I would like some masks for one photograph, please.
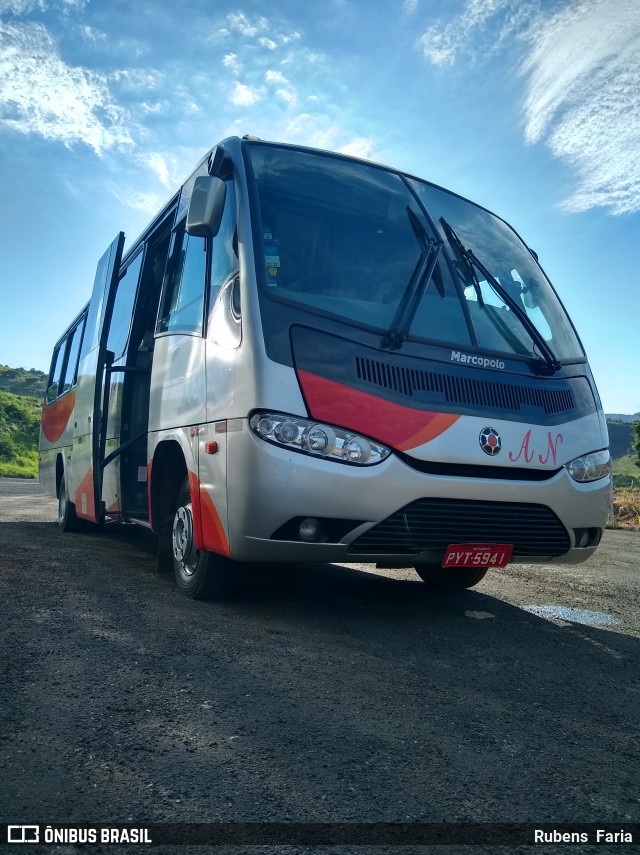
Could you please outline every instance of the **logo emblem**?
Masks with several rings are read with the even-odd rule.
[[[479,438],[479,442],[482,449],[487,455],[494,456],[500,453],[501,449],[501,438],[497,431],[490,427],[485,427],[480,433]]]

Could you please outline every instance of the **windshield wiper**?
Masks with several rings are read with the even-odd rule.
[[[476,293],[478,303],[483,309],[485,304],[483,299],[481,287],[473,264],[467,255],[467,251],[461,242],[457,234],[449,224],[443,218],[439,218],[448,240],[453,250],[458,266],[464,270]]]
[[[414,212],[407,206],[406,210],[417,241],[421,251],[418,260],[395,313],[389,329],[382,340],[381,347],[400,349],[407,338],[421,299],[427,287],[433,276],[440,252],[443,246],[441,242],[433,238],[429,237],[422,224]]]
[[[496,293],[514,313],[540,351],[543,359],[552,374],[561,369],[561,364],[544,337],[517,302],[477,257],[471,249],[465,248],[454,229],[441,217],[440,222],[457,257],[463,262],[466,269],[472,274],[470,277],[477,294],[479,305],[484,306],[481,296],[481,287],[476,273],[476,269],[480,272]]]

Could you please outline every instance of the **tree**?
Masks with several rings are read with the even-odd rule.
[[[637,454],[638,458],[636,462],[636,466],[640,467],[640,419],[637,419],[632,423],[633,439],[632,447]]]

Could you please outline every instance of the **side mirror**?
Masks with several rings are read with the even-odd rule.
[[[219,178],[214,176],[200,176],[195,179],[187,216],[186,231],[189,235],[200,237],[215,237],[219,230],[223,212],[226,195],[226,183]]]

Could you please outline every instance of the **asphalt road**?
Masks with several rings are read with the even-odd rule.
[[[594,560],[578,566],[514,566],[492,573],[474,590],[457,594],[429,594],[412,571],[375,571],[319,564],[249,581],[233,599],[222,603],[195,603],[179,594],[170,576],[156,574],[153,541],[139,528],[113,526],[94,534],[61,534],[56,527],[56,503],[43,496],[37,484],[0,478],[0,668],[0,820],[7,822],[191,822],[236,821],[364,822],[419,821],[640,823],[640,532],[608,531]],[[391,848],[273,846],[253,852],[388,852]],[[40,852],[112,851],[112,847],[56,845]],[[571,847],[572,852],[626,851],[626,846]],[[431,851],[429,847],[397,849],[406,853]],[[608,626],[589,625],[595,619],[612,621]],[[467,851],[497,851],[484,845]],[[582,610],[557,612],[546,607]]]

